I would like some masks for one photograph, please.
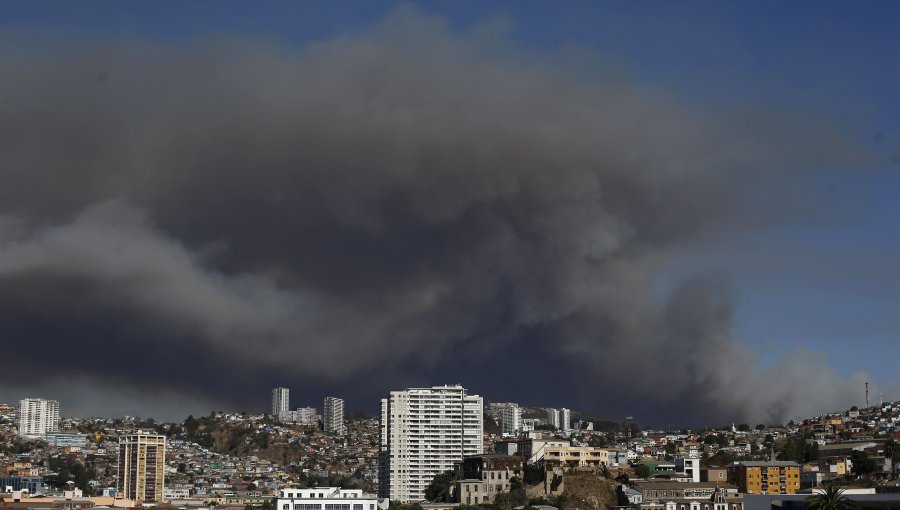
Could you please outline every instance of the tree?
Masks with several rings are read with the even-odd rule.
[[[896,471],[896,466],[900,457],[900,444],[895,439],[891,438],[885,445],[885,457],[891,460],[891,478],[894,478]]]
[[[628,506],[630,502],[629,501],[627,496],[624,491],[624,485],[619,485],[616,489],[617,505],[621,507]]]
[[[422,510],[421,505],[417,503],[409,504],[403,504],[397,501],[392,500],[389,504],[389,510]]]
[[[757,424],[755,428],[760,431],[764,430],[766,429],[766,425],[761,423],[759,424]]]
[[[593,434],[588,441],[588,446],[594,447],[598,447],[602,448],[605,447],[610,446],[610,442],[605,434]]]
[[[860,476],[865,476],[874,472],[876,467],[875,462],[863,451],[853,451],[850,456],[852,463],[852,470],[855,475]]]
[[[806,498],[805,505],[808,510],[858,510],[858,505],[843,494],[844,490],[834,483],[823,485],[823,492]]]
[[[737,426],[737,430],[740,431],[744,432],[748,432],[751,430],[749,425],[746,423],[742,423]]]
[[[68,482],[73,482],[76,487],[87,493],[90,491],[89,482],[97,477],[94,470],[75,460],[67,458],[49,458],[49,469],[56,474],[46,478],[48,484],[58,489],[65,489]]]
[[[640,464],[634,465],[635,476],[639,478],[646,478],[650,475],[651,471],[649,467],[645,464]]]
[[[494,507],[500,509],[507,509],[519,506],[527,506],[528,500],[523,482],[517,477],[510,478],[510,491],[507,493],[502,493],[497,495],[494,501]]]
[[[491,417],[485,414],[483,420],[484,433],[489,434],[501,434],[501,429],[497,422]]]
[[[425,490],[425,496],[429,501],[436,502],[450,502],[451,488],[455,477],[453,471],[445,471],[445,472],[437,474]]]

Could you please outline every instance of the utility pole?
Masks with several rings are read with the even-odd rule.
[[[865,386],[866,404],[866,408],[870,407],[869,406],[869,382],[865,382]]]

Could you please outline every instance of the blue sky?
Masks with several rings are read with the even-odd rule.
[[[841,372],[869,371],[884,385],[896,379],[900,325],[900,178],[900,48],[900,1],[828,2],[814,1],[769,2],[561,1],[474,1],[416,2],[423,12],[444,16],[454,29],[465,33],[480,24],[498,20],[509,24],[511,37],[518,44],[539,53],[561,46],[583,46],[630,70],[645,86],[678,96],[700,109],[718,110],[742,105],[807,112],[836,125],[868,152],[868,164],[854,169],[825,169],[807,182],[809,192],[828,204],[827,211],[736,240],[727,240],[696,256],[696,263],[722,268],[731,279],[736,301],[736,336],[757,347],[763,360],[772,361],[799,346],[827,352]],[[398,2],[338,1],[275,2],[201,1],[89,1],[75,2],[32,0],[23,2],[0,1],[0,29],[42,34],[46,38],[77,36],[157,40],[175,44],[209,36],[260,38],[296,46],[366,30],[396,8]]]

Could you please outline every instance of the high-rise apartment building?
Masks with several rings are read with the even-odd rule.
[[[24,436],[42,436],[49,432],[58,432],[60,419],[59,414],[59,402],[54,400],[49,400],[37,398],[21,399],[19,406],[19,417],[18,434]]]
[[[307,407],[303,408],[297,408],[296,410],[287,412],[287,418],[283,420],[294,423],[307,426],[316,424],[317,422],[316,409],[311,407]]]
[[[159,502],[163,500],[164,482],[166,437],[162,435],[138,434],[131,434],[120,437],[119,448],[118,473],[117,489],[126,499],[138,502]]]
[[[336,397],[326,397],[324,401],[323,412],[323,427],[326,433],[332,433],[342,435],[346,434],[346,427],[344,421],[344,400]]]
[[[559,409],[560,422],[559,429],[563,432],[571,432],[571,424],[570,409],[566,408]]]
[[[522,410],[518,405],[519,404],[511,403],[500,410],[501,422],[501,430],[503,435],[517,435],[523,431]]]
[[[571,423],[570,410],[566,408],[560,408],[558,409],[547,409],[547,420],[548,424],[563,432],[571,432]]]
[[[289,388],[277,387],[272,390],[272,415],[278,420],[284,420],[290,409],[289,402]]]
[[[559,430],[561,422],[560,409],[547,409],[547,418],[548,424]]]
[[[415,388],[391,392],[389,397],[381,401],[379,473],[379,496],[406,503],[425,499],[425,490],[436,474],[450,470],[467,455],[483,454],[483,399],[477,395],[468,395],[466,389],[458,385],[426,388]]]

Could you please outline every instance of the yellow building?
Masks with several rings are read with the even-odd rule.
[[[737,462],[729,467],[729,481],[738,486],[741,492],[748,494],[796,494],[800,488],[800,467],[797,463],[790,461],[748,462]]]
[[[133,434],[120,437],[117,488],[121,497],[139,502],[159,502],[163,500],[166,437],[161,435]]]

